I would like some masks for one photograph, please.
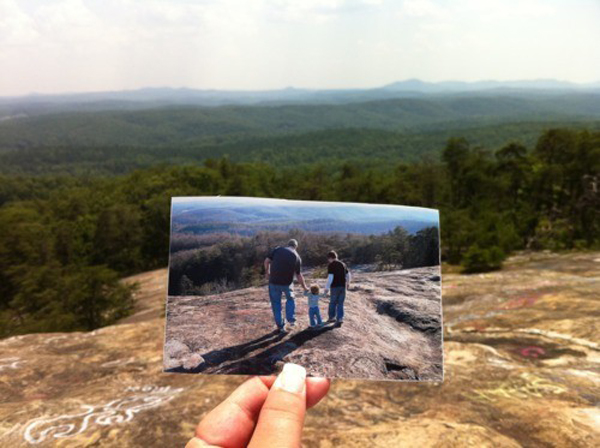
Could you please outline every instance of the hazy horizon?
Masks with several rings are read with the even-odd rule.
[[[315,87],[290,85],[283,87],[268,89],[218,89],[209,87],[201,88],[186,86],[158,85],[146,85],[129,89],[115,90],[92,90],[70,91],[60,91],[47,93],[34,91],[26,93],[13,95],[0,95],[0,98],[14,98],[34,96],[54,96],[88,94],[101,94],[131,92],[143,90],[187,90],[225,92],[237,93],[268,92],[286,90],[325,91],[364,90],[376,89],[385,87],[395,83],[418,81],[427,84],[436,85],[448,83],[464,83],[468,84],[485,83],[497,83],[501,84],[505,83],[552,82],[570,84],[573,88],[579,88],[591,86],[594,88],[600,88],[600,80],[588,82],[575,82],[562,79],[543,78],[531,79],[511,79],[507,80],[489,79],[483,79],[470,81],[466,81],[461,79],[452,79],[437,81],[430,81],[417,78],[412,78],[408,79],[401,79],[384,85],[368,86],[342,87],[319,88]]]
[[[146,88],[185,88],[206,90],[253,91],[277,90],[292,87],[300,89],[370,89],[407,79],[419,79],[426,82],[495,80],[502,81],[553,79],[575,83],[596,83],[600,81],[600,50],[596,44],[600,39],[600,2],[593,0],[402,0],[260,0],[248,1],[226,0],[129,0],[125,1],[109,0],[0,0],[0,96],[12,96],[125,91]]]

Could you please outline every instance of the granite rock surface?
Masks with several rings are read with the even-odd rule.
[[[600,355],[599,348],[600,252],[556,255],[543,253],[514,256],[503,271],[471,276],[448,274],[443,276],[444,332],[444,380],[424,383],[407,382],[334,380],[329,396],[308,414],[303,443],[308,447],[459,447],[591,447],[600,446]],[[163,373],[164,301],[166,294],[166,270],[138,275],[128,281],[139,281],[138,312],[122,323],[87,333],[23,335],[0,340],[0,446],[122,447],[135,446],[161,447],[183,446],[203,414],[215,406],[246,377],[235,375],[195,375]],[[174,353],[185,353],[187,345],[173,345]]]
[[[165,370],[173,372],[275,375],[286,361],[306,366],[309,375],[339,378],[386,380],[418,380],[441,381],[443,377],[443,364],[439,266],[415,269],[378,272],[355,272],[345,300],[343,325],[337,326],[334,322],[311,328],[309,324],[307,299],[298,286],[295,292],[295,325],[286,333],[277,332],[266,286],[247,288],[219,295],[182,297],[172,296],[168,298],[166,327]],[[327,321],[329,300],[326,296],[319,303],[322,319]]]

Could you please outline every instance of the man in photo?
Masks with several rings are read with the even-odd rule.
[[[336,321],[336,325],[342,325],[344,316],[344,302],[346,295],[346,290],[349,286],[350,280],[350,272],[344,263],[338,259],[338,254],[334,251],[330,251],[327,256],[328,262],[328,276],[327,285],[325,289],[325,295],[330,289],[330,300],[328,314],[328,322]]]
[[[265,270],[265,275],[269,283],[269,294],[272,310],[277,327],[280,331],[284,331],[285,321],[286,319],[292,327],[295,325],[295,308],[294,295],[292,287],[295,274],[298,281],[306,292],[308,289],[301,271],[302,265],[302,260],[297,252],[298,242],[294,239],[290,239],[286,247],[280,246],[275,248],[265,260],[264,264]],[[286,297],[285,314],[285,319],[282,318],[281,299],[283,293]]]

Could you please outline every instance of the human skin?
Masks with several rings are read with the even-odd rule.
[[[306,378],[306,369],[294,364],[286,364],[282,372],[277,378],[270,376],[253,377],[237,388],[233,393],[202,419],[196,428],[195,435],[187,444],[186,448],[226,447],[279,448],[299,448],[306,409],[315,405],[329,392],[330,380],[323,378]]]

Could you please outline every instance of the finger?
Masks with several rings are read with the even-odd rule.
[[[300,442],[306,408],[306,371],[302,366],[287,363],[273,384],[262,408],[254,433],[248,447],[261,448],[300,448]]]
[[[195,437],[188,443],[187,448],[211,445],[224,446],[246,446],[252,435],[261,409],[269,393],[269,388],[259,377],[254,377],[245,382],[234,391],[229,397],[203,418],[196,428]]]
[[[328,392],[330,388],[330,380],[326,378],[320,378],[314,377],[312,378],[307,378],[306,383],[306,407],[310,408],[318,404],[321,399],[323,399]]]
[[[307,409],[312,407],[319,403],[321,399],[323,399],[330,389],[330,380],[326,378],[314,377],[306,377],[306,407]],[[275,376],[262,376],[259,377],[268,388],[271,388],[276,378]]]

